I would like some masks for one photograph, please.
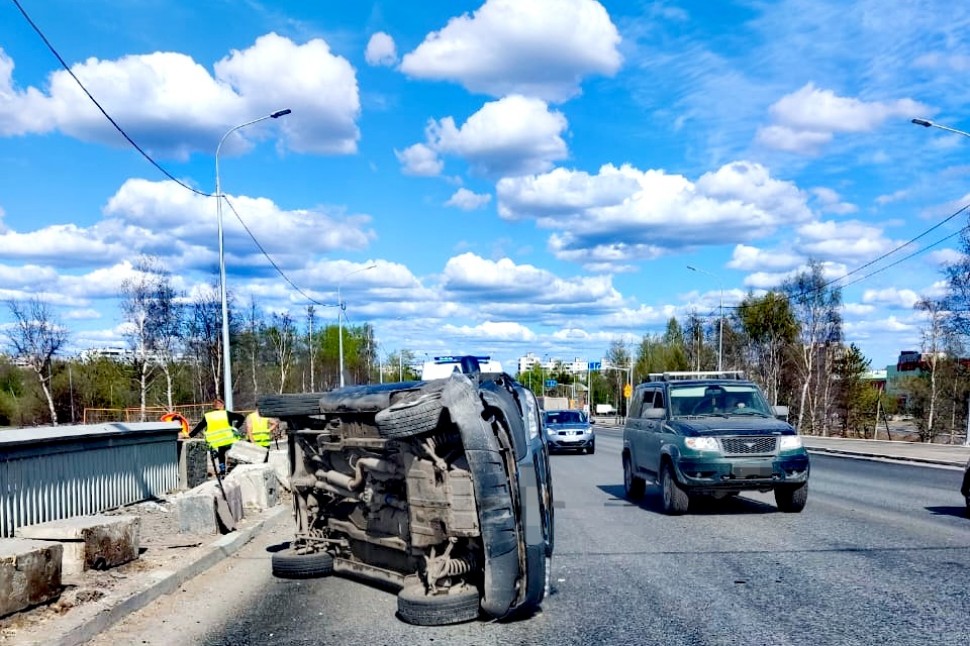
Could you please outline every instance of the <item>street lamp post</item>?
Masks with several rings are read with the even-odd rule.
[[[722,371],[723,347],[723,284],[720,278],[714,274],[705,270],[697,268],[693,266],[687,265],[687,269],[697,272],[707,274],[717,281],[719,288],[719,317],[718,334],[719,338],[718,355],[718,371]]]
[[[933,122],[929,120],[918,118],[913,118],[910,122],[925,127],[934,127],[939,129],[968,137],[970,137],[970,133]]]
[[[337,285],[338,325],[338,343],[339,365],[339,384],[342,389],[345,385],[344,370],[344,359],[342,330],[342,321],[345,304],[342,300],[341,295],[341,285],[342,281],[351,275],[375,268],[377,264],[372,264],[345,274],[338,280]]]
[[[918,118],[913,118],[910,122],[925,127],[934,127],[949,132],[961,135],[970,138],[970,133],[933,122],[929,120]],[[970,446],[970,399],[968,399],[967,420],[967,428],[964,442],[964,446]]]
[[[224,385],[224,391],[223,398],[226,410],[233,410],[233,398],[229,331],[224,244],[222,207],[223,195],[221,188],[219,168],[219,158],[221,147],[227,138],[234,132],[240,129],[267,119],[276,119],[291,113],[291,109],[283,109],[236,126],[227,131],[220,140],[215,153],[215,169],[217,210],[218,246],[220,273],[220,289],[222,320],[222,334]]]

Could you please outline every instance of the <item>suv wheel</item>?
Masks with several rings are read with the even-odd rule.
[[[687,493],[678,484],[673,474],[673,470],[668,462],[664,462],[661,471],[660,483],[662,496],[663,510],[667,514],[674,515],[683,513],[687,511],[689,504],[689,498]]]
[[[591,442],[587,448],[586,451],[587,454],[591,455],[595,453],[595,442]]]
[[[774,493],[777,506],[780,511],[790,513],[798,513],[802,511],[806,505],[808,493],[808,483],[796,486],[780,486],[775,489]]]
[[[330,554],[325,552],[305,553],[298,553],[291,549],[273,554],[271,559],[273,575],[280,578],[297,579],[313,578],[327,576],[333,573],[334,560]]]
[[[438,425],[443,412],[443,408],[440,392],[425,393],[414,399],[393,404],[377,413],[375,419],[379,435],[386,439],[394,439],[405,438],[424,433],[434,430]]]
[[[623,456],[624,487],[625,494],[628,499],[635,501],[639,500],[643,496],[645,489],[645,480],[639,477],[634,474],[631,462],[629,456]]]
[[[463,584],[454,587],[442,594],[434,595],[427,595],[421,583],[404,587],[398,595],[398,613],[401,619],[410,624],[424,626],[445,625],[459,623],[475,619],[479,616],[480,596],[476,588]]]

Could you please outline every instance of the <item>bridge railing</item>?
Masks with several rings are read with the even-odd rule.
[[[180,425],[169,422],[146,422],[29,428],[0,431],[0,537],[11,537],[17,527],[95,513],[160,496],[178,487],[178,437]]]

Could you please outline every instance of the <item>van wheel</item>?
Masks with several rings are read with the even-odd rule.
[[[788,513],[798,513],[802,511],[807,503],[808,489],[808,483],[793,487],[791,486],[779,486],[774,490],[774,494],[777,506],[780,511]]]
[[[634,474],[631,462],[629,456],[623,456],[624,485],[625,495],[629,500],[636,501],[643,497],[645,490],[645,482],[643,478],[638,477]]]
[[[663,511],[667,514],[672,515],[677,515],[685,513],[689,506],[689,496],[678,484],[673,474],[673,470],[669,463],[664,462],[661,471],[660,483],[662,492]]]
[[[423,584],[413,584],[402,589],[398,596],[398,614],[401,619],[410,624],[424,626],[447,625],[473,620],[479,616],[480,596],[476,588],[463,584],[453,587],[445,593],[434,595],[427,595]]]

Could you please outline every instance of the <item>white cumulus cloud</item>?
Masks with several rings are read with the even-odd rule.
[[[213,73],[184,53],[173,52],[127,55],[116,60],[91,59],[72,65],[71,70],[136,142],[156,154],[184,159],[194,152],[211,153],[227,129],[283,108],[292,108],[292,114],[269,123],[250,126],[226,143],[227,154],[250,141],[278,135],[283,147],[301,153],[355,153],[360,105],[355,71],[347,60],[330,52],[329,44],[319,38],[300,44],[271,32],[258,38],[250,48],[234,51],[213,65]],[[13,61],[0,50],[0,136],[48,133],[55,130],[82,140],[117,146],[128,145],[84,94],[67,72],[61,70],[50,73],[47,92],[32,87],[22,91],[13,86]]]
[[[467,211],[475,210],[491,202],[492,196],[488,194],[478,194],[463,187],[457,190],[444,205],[451,206]]]
[[[497,183],[500,216],[507,219],[534,218],[539,227],[553,230],[548,245],[559,258],[583,263],[587,268],[613,266],[625,270],[632,261],[654,258],[675,249],[745,242],[770,235],[781,225],[808,221],[811,217],[806,195],[790,182],[773,178],[765,167],[751,162],[737,161],[703,175],[695,183],[681,175],[673,175],[660,170],[640,170],[628,165],[602,167],[598,175],[560,169],[538,176],[504,178]]]
[[[487,0],[476,12],[452,18],[443,29],[429,34],[417,48],[403,57],[401,68],[404,73],[416,78],[457,82],[472,92],[498,96],[521,94],[558,102],[579,94],[583,77],[596,74],[612,76],[619,68],[623,60],[618,50],[621,39],[605,8],[595,0]]]
[[[463,297],[484,301],[516,302],[549,305],[563,310],[575,307],[595,309],[597,303],[617,303],[621,299],[608,276],[561,278],[550,271],[526,264],[517,264],[507,257],[494,262],[469,252],[449,259],[444,269],[442,286],[448,292],[461,293]]]
[[[475,338],[484,340],[503,341],[534,341],[538,336],[527,327],[517,322],[506,321],[502,322],[486,321],[478,325],[472,326],[458,326],[451,324],[444,324],[442,333],[458,337]]]
[[[833,91],[816,87],[813,83],[808,83],[798,90],[781,98],[768,109],[774,123],[760,128],[757,134],[758,142],[768,147],[804,154],[815,154],[822,145],[831,141],[836,133],[872,132],[888,119],[899,117],[903,118],[926,111],[926,106],[908,98],[885,102],[877,101],[865,101],[855,98],[838,96]]]
[[[397,61],[397,55],[396,46],[393,38],[385,32],[377,32],[371,36],[366,47],[365,54],[365,59],[368,64],[374,66],[393,66]]]
[[[426,142],[413,145],[398,155],[405,173],[423,175],[439,174],[442,168],[439,155],[452,155],[464,159],[470,166],[473,173],[490,176],[501,175],[519,175],[546,171],[553,167],[553,162],[566,158],[568,154],[567,146],[562,136],[567,127],[567,120],[561,112],[550,110],[544,101],[517,95],[512,95],[486,104],[459,127],[451,116],[429,122],[425,132]]]

